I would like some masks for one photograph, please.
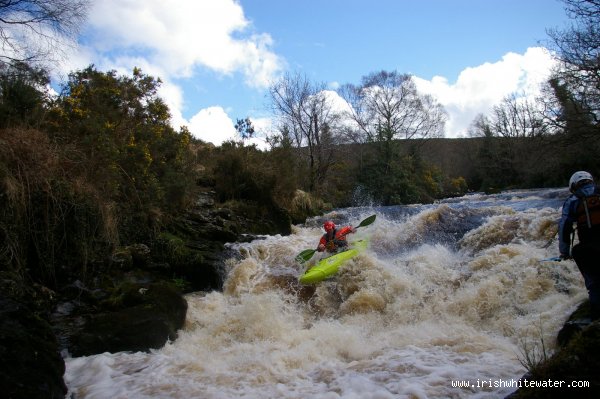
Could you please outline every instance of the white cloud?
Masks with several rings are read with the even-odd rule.
[[[322,92],[327,100],[328,105],[333,112],[340,114],[347,113],[351,111],[351,107],[336,91],[330,90],[323,90]]]
[[[229,117],[223,108],[218,106],[215,106],[203,109],[190,119],[188,126],[194,136],[204,141],[213,143],[216,145],[221,145],[224,141],[232,139],[237,139],[237,133],[234,126],[234,122]]]
[[[102,0],[94,3],[89,18],[91,39],[97,52],[111,58],[116,63],[118,54],[134,55],[143,52],[146,59],[162,71],[166,80],[169,76],[184,77],[191,77],[195,67],[201,66],[225,75],[240,72],[244,74],[249,85],[263,88],[281,69],[282,62],[278,56],[271,51],[272,39],[268,34],[256,34],[248,31],[251,26],[249,21],[245,18],[242,7],[234,0],[146,0],[142,2],[137,0]],[[127,65],[130,70],[135,65]]]
[[[189,127],[189,123],[183,116],[181,111],[183,107],[184,99],[182,89],[177,85],[172,84],[169,82],[164,82],[159,88],[157,93],[163,100],[169,108],[171,115],[171,125],[177,130],[184,125]]]
[[[273,119],[269,117],[265,117],[261,118],[251,118],[252,125],[254,126],[256,132],[260,135],[269,135],[274,133],[275,129],[273,125]]]
[[[548,77],[553,64],[552,57],[545,48],[536,47],[528,49],[523,55],[508,52],[501,60],[494,63],[486,63],[480,66],[467,68],[460,73],[455,83],[451,84],[446,77],[436,76],[430,81],[415,77],[415,82],[419,90],[432,95],[444,106],[449,115],[449,119],[446,125],[446,137],[465,137],[469,126],[477,114],[481,113],[486,114],[506,96],[512,93],[521,93],[527,96],[535,96],[539,91],[540,84],[544,82]]]
[[[241,139],[235,128],[235,123],[227,114],[223,108],[218,106],[214,106],[202,110],[195,115],[187,122],[182,118],[179,120],[188,127],[193,136],[207,142],[210,142],[216,145],[221,145],[224,141]],[[265,150],[269,148],[266,138],[272,131],[272,118],[258,118],[250,120],[255,129],[255,136],[244,141],[246,145],[254,144],[260,149]],[[175,116],[171,124],[176,125]]]

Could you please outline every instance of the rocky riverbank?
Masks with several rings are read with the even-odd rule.
[[[589,302],[586,301],[573,313],[559,332],[557,336],[558,349],[544,361],[538,364],[521,378],[521,387],[505,399],[558,398],[572,397],[587,398],[597,397],[600,393],[600,320],[592,321],[590,317]],[[579,387],[571,386],[575,381],[586,384]],[[526,380],[530,382],[530,386],[524,386]],[[531,382],[535,382],[535,386],[531,387]],[[561,387],[555,384],[562,382]]]
[[[29,277],[8,271],[0,272],[0,384],[3,388],[3,396],[11,399],[64,398],[67,390],[63,381],[64,367],[63,356],[83,356],[106,352],[129,351],[145,351],[163,346],[167,341],[176,339],[178,330],[184,325],[187,307],[183,294],[194,291],[222,289],[223,280],[221,267],[225,254],[225,243],[251,239],[262,234],[289,234],[291,230],[290,218],[284,210],[250,203],[215,204],[213,191],[206,191],[199,196],[197,202],[159,234],[154,242],[140,243],[118,248],[103,261],[93,264],[86,276],[73,276],[71,280],[62,282],[56,291],[30,282]]]

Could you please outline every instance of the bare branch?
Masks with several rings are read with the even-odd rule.
[[[307,162],[310,174],[308,181],[308,191],[314,191],[324,181],[329,169],[334,164],[334,146],[340,142],[342,129],[338,126],[340,119],[339,113],[332,104],[324,84],[312,84],[306,76],[300,74],[286,75],[270,87],[270,97],[274,113],[280,117],[280,131],[289,132],[293,144],[298,148],[305,147],[307,151]]]
[[[410,75],[382,71],[364,77],[361,86],[345,85],[340,91],[340,95],[350,104],[352,108],[348,116],[362,133],[367,141],[390,141],[394,139],[428,138],[442,136],[444,126],[447,116],[442,106],[431,97],[418,93],[415,85]]]
[[[565,84],[569,91],[575,95],[575,99],[579,101],[590,117],[594,119],[596,124],[600,121],[600,0],[563,0],[567,14],[573,21],[570,29],[560,30],[549,30],[548,34],[551,40],[550,46],[554,51],[561,66],[556,74],[561,84]]]
[[[63,54],[62,46],[74,41],[85,18],[90,4],[90,0],[0,0],[0,62],[6,63],[15,62],[42,63],[54,62]]]

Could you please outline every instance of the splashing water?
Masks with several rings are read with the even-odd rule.
[[[303,249],[314,248],[319,238],[322,218],[311,219],[304,226],[295,226],[292,236],[273,236],[249,243],[231,245],[235,256],[226,263],[227,274],[223,292],[195,293],[187,296],[189,306],[186,324],[176,341],[149,353],[117,353],[65,359],[67,368],[65,378],[72,398],[354,398],[456,398],[503,397],[517,389],[507,383],[519,379],[526,371],[521,363],[524,348],[533,348],[542,341],[552,351],[556,334],[572,310],[587,296],[574,262],[542,263],[538,260],[556,255],[556,225],[565,190],[529,190],[489,196],[478,194],[425,206],[369,207],[342,209],[325,216],[341,223],[355,224],[375,212],[378,220],[348,239],[370,238],[369,250],[346,263],[335,277],[314,286],[300,286],[297,279],[304,270],[293,259]],[[453,387],[452,381],[470,381],[470,388]]]

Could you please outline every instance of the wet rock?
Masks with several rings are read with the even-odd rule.
[[[224,281],[221,274],[221,258],[224,246],[221,242],[208,240],[187,236],[177,236],[173,234],[163,234],[155,244],[156,261],[160,263],[163,262],[168,264],[171,278],[181,279],[188,283],[187,291],[220,290]]]
[[[84,356],[106,352],[133,351],[145,351],[162,347],[167,341],[176,339],[178,330],[183,327],[187,309],[187,302],[174,288],[164,284],[133,284],[125,286],[109,299],[107,305],[115,307],[113,311],[106,311],[89,316],[82,327],[70,337],[70,353],[74,356]]]
[[[214,191],[205,191],[199,193],[196,200],[196,206],[209,208],[214,206],[215,202],[216,194]]]
[[[590,316],[590,310],[589,299],[581,304],[578,308],[569,318],[557,335],[557,342],[560,347],[564,347],[580,332],[591,324],[592,320]]]
[[[59,353],[58,344],[49,323],[28,304],[5,296],[0,292],[0,385],[3,397],[14,399],[45,399],[64,398],[67,391],[63,378],[65,367],[64,362]]]

